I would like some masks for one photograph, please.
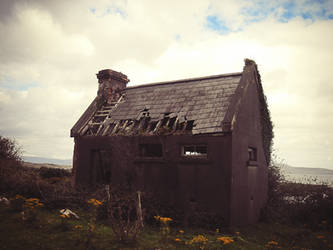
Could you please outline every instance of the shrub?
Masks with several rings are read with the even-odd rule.
[[[38,177],[38,169],[32,169],[24,167],[17,163],[11,162],[10,164],[1,166],[0,181],[0,192],[7,194],[10,196],[14,196],[18,194],[29,197],[36,197],[40,198],[40,193],[36,184],[36,180]]]
[[[182,225],[184,221],[184,211],[171,204],[169,204],[163,201],[158,194],[154,194],[149,192],[145,192],[143,196],[142,203],[144,209],[145,219],[146,222],[151,225],[157,225],[156,221],[154,217],[154,216],[158,215],[164,217],[169,217],[173,219],[172,224],[175,225]]]
[[[55,177],[44,179],[40,177],[39,169],[26,167],[20,166],[22,165],[12,163],[11,165],[2,166],[0,169],[0,192],[9,196],[22,195],[26,197],[34,197],[42,199],[45,203],[45,206],[57,208],[71,205],[78,206],[84,205],[86,200],[87,192],[79,190],[74,190],[71,185],[69,177]]]
[[[284,175],[282,174],[280,165],[275,163],[274,163],[268,167],[268,197],[267,202],[265,207],[262,211],[261,219],[265,221],[271,221],[277,219],[281,214],[281,206],[283,202],[284,204],[284,194],[282,189],[281,186],[285,181]]]
[[[307,225],[314,229],[320,228],[322,226],[322,222],[324,221],[325,227],[329,229],[333,229],[333,189],[328,185],[323,183],[313,184],[308,184],[294,183],[285,181],[284,177],[279,166],[277,165],[269,166],[268,181],[269,179],[268,190],[268,199],[267,204],[262,214],[262,219],[269,222],[276,221],[284,223],[287,223]]]
[[[105,186],[106,196],[107,208],[109,220],[110,225],[117,240],[124,242],[135,242],[137,234],[139,233],[143,225],[140,216],[140,212],[138,194],[139,193],[135,192],[127,187],[112,187],[112,188],[108,185]]]
[[[14,198],[10,199],[10,206],[13,211],[19,212],[23,210],[23,206],[25,202],[25,198],[24,197],[20,195],[16,195]]]
[[[71,175],[70,171],[64,169],[56,168],[41,167],[39,170],[39,173],[40,177],[44,178],[61,177],[67,177],[71,176]]]
[[[290,183],[286,183],[281,184],[281,189],[284,195],[283,210],[284,215],[286,215],[290,222],[298,224],[306,224],[310,226],[314,229],[317,229],[324,220],[329,228],[333,228],[333,189],[327,185],[323,184],[318,184],[316,185],[312,184]]]
[[[16,162],[20,162],[22,160],[21,157],[21,150],[17,143],[13,140],[2,136],[0,134],[0,160],[11,160]]]
[[[224,227],[228,226],[225,220],[221,214],[215,212],[209,211],[209,209],[202,206],[197,206],[189,215],[188,221],[188,225],[191,227],[197,227],[206,229],[210,230],[214,230],[217,228]]]
[[[164,217],[169,217],[173,219],[171,223],[172,226],[184,226],[197,227],[214,230],[218,227],[222,227],[226,226],[226,222],[224,218],[219,214],[210,210],[210,209],[199,203],[194,203],[189,205],[188,209],[182,209],[169,203],[163,201],[158,194],[148,193],[144,193],[143,198],[142,204],[144,209],[145,216],[145,220],[148,224],[153,225],[157,225],[156,220],[154,216],[158,215]]]

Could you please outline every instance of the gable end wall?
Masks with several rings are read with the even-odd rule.
[[[240,87],[242,91],[237,92],[240,103],[239,107],[235,112],[233,117],[232,148],[232,164],[231,205],[231,220],[230,224],[234,226],[238,226],[255,223],[259,218],[261,208],[264,206],[267,198],[267,164],[263,144],[262,130],[258,84],[255,78],[256,73],[253,65],[249,67],[245,67],[243,76],[241,82]],[[253,147],[257,149],[257,161],[249,163],[248,147]]]

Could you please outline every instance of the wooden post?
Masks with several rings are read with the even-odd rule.
[[[137,211],[138,217],[140,224],[140,226],[143,228],[144,227],[143,222],[142,210],[141,201],[141,191],[137,191],[138,199],[138,207]]]

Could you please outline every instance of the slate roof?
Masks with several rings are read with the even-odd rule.
[[[111,121],[115,121],[125,119],[136,119],[141,111],[146,108],[148,109],[152,120],[157,120],[162,119],[165,113],[170,113],[170,117],[176,116],[180,119],[194,120],[194,127],[192,131],[193,134],[204,133],[222,132],[221,124],[230,102],[231,97],[234,93],[241,77],[241,73],[235,74],[213,76],[175,81],[130,87],[125,90],[125,101],[119,104],[116,109],[112,112]]]
[[[73,128],[70,135],[74,136],[78,134],[83,135],[89,135],[87,132],[88,124],[93,124],[93,113],[100,112],[108,112],[107,118],[103,123],[103,128],[97,128],[89,134],[91,135],[112,135],[112,129],[109,129],[110,125],[119,123],[117,127],[125,127],[124,121],[138,121],[142,118],[142,114],[149,112],[149,116],[150,122],[155,121],[161,121],[166,115],[170,118],[175,117],[179,123],[186,121],[193,121],[193,127],[191,127],[191,134],[196,134],[217,133],[222,132],[222,122],[230,105],[231,100],[242,77],[242,73],[233,73],[231,74],[215,75],[211,76],[148,84],[135,86],[124,89],[122,97],[118,104],[112,108],[98,111],[93,108],[96,102],[96,98],[94,101]],[[86,123],[86,129],[83,128]]]

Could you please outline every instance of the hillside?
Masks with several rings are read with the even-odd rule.
[[[322,182],[327,183],[331,185],[333,184],[333,170],[322,168],[312,168],[298,167],[294,167],[287,165],[281,165],[281,169],[286,179],[286,180],[295,182],[304,183],[310,183],[317,184]]]
[[[288,174],[296,174],[303,175],[301,174],[312,175],[333,175],[333,170],[322,168],[312,168],[298,167],[294,167],[287,165],[283,165],[285,166],[282,166],[283,171],[284,171]]]

